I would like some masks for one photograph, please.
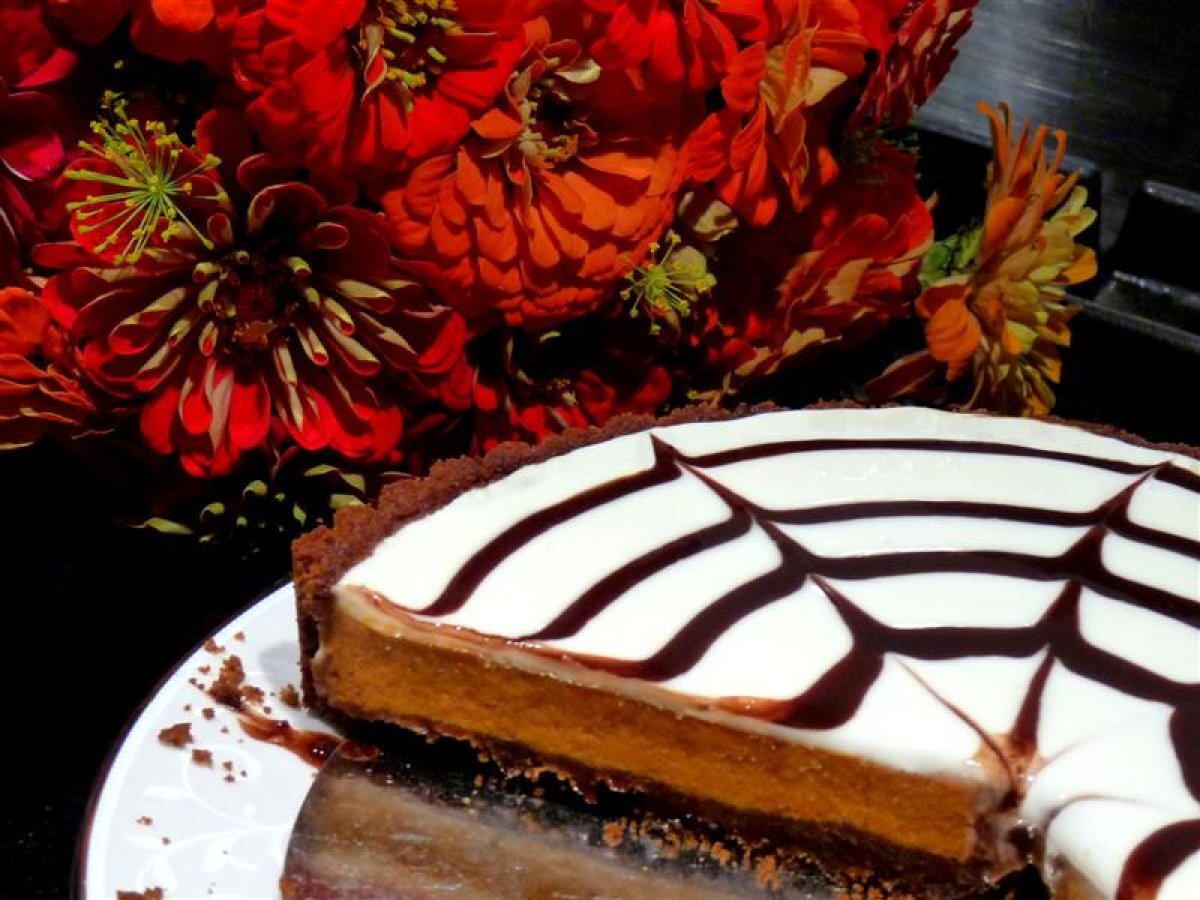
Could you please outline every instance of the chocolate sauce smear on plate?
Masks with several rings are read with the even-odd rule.
[[[242,709],[238,714],[238,722],[243,731],[251,738],[282,747],[318,769],[342,743],[341,739],[331,734],[300,729],[281,719],[274,719],[253,711]]]

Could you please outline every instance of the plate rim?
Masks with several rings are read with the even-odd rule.
[[[94,830],[96,813],[101,795],[108,781],[117,758],[126,745],[133,729],[140,721],[150,705],[209,639],[293,582],[290,571],[258,593],[249,601],[227,616],[184,651],[180,657],[148,690],[128,716],[114,737],[91,783],[85,808],[75,837],[69,884],[69,900],[87,900],[87,857]]]

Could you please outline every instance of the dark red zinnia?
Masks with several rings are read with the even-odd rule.
[[[238,183],[228,193],[196,203],[178,196],[179,216],[150,226],[170,230],[169,239],[144,245],[137,257],[118,265],[75,245],[46,246],[38,252],[41,263],[63,270],[46,287],[47,300],[79,349],[80,366],[99,389],[140,408],[142,434],[154,451],[179,455],[186,470],[197,475],[226,474],[243,452],[263,446],[273,437],[286,437],[309,450],[328,448],[347,458],[375,461],[393,458],[403,429],[405,397],[436,395],[438,381],[460,363],[465,331],[462,320],[401,275],[388,248],[382,218],[299,180],[264,157],[250,157],[237,168]],[[127,171],[119,154],[108,170],[114,177]]]
[[[40,185],[56,173],[63,163],[64,147],[55,126],[56,106],[43,90],[63,80],[75,68],[76,56],[58,44],[43,18],[41,4],[33,0],[0,0],[0,286],[14,282],[30,249],[40,235],[41,208],[46,198],[37,196]]]
[[[109,36],[121,22],[128,18],[132,41],[140,52],[173,62],[200,60],[216,71],[228,70],[232,34],[243,8],[251,4],[245,0],[46,0],[46,5],[66,26],[76,40],[89,45],[97,44]]]

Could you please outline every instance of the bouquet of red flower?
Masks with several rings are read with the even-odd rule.
[[[0,447],[19,447],[48,437],[82,447],[99,442],[136,462],[152,525],[211,536],[262,517],[300,529],[436,457],[689,401],[725,402],[826,350],[859,346],[898,318],[923,321],[927,347],[886,369],[865,389],[873,400],[912,396],[1029,415],[1048,412],[1071,311],[1064,290],[1095,272],[1095,256],[1074,239],[1095,218],[1044,129],[1015,133],[1006,110],[990,110],[996,149],[979,226],[936,244],[929,200],[918,191],[915,152],[896,136],[944,75],[977,0],[104,0],[0,0]]]

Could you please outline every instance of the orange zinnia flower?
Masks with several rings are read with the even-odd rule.
[[[721,86],[724,107],[708,116],[688,143],[688,176],[694,184],[712,183],[718,196],[754,227],[768,226],[784,205],[798,212],[810,203],[815,190],[836,178],[836,165],[828,148],[826,116],[814,116],[814,108],[861,71],[864,45],[854,33],[854,11],[841,0],[825,0],[819,6],[794,8],[770,42],[761,41],[750,45],[732,60]]]
[[[409,268],[431,284],[451,304],[475,320],[504,319],[510,326],[545,329],[613,301],[616,283],[645,257],[649,245],[663,233],[671,217],[680,176],[670,123],[662,127],[630,93],[627,79],[598,67],[574,40],[552,40],[549,24],[542,18],[530,24],[530,47],[495,106],[472,124],[470,134],[456,151],[432,157],[381,198],[393,243]]]
[[[69,434],[80,434],[95,411],[93,402],[67,367],[61,331],[53,322],[40,297],[22,288],[3,286],[0,290],[0,450],[32,444],[50,430],[60,429]]]
[[[1056,400],[1050,385],[1059,381],[1062,367],[1058,349],[1070,343],[1069,320],[1076,312],[1066,295],[1066,288],[1092,278],[1098,269],[1094,250],[1076,243],[1074,238],[1093,223],[1096,213],[1086,206],[1086,191],[1077,185],[1078,174],[1067,176],[1059,171],[1065,152],[1066,134],[1055,131],[1056,147],[1052,156],[1047,149],[1048,127],[1032,131],[1027,123],[1015,137],[1009,110],[1002,104],[999,112],[982,103],[979,110],[990,118],[995,148],[984,225],[958,245],[966,248],[966,261],[929,286],[915,306],[924,323],[927,349],[898,361],[868,388],[877,399],[916,394],[934,385],[942,372],[949,383],[972,375],[971,391],[964,404],[1013,414],[1045,415]]]

